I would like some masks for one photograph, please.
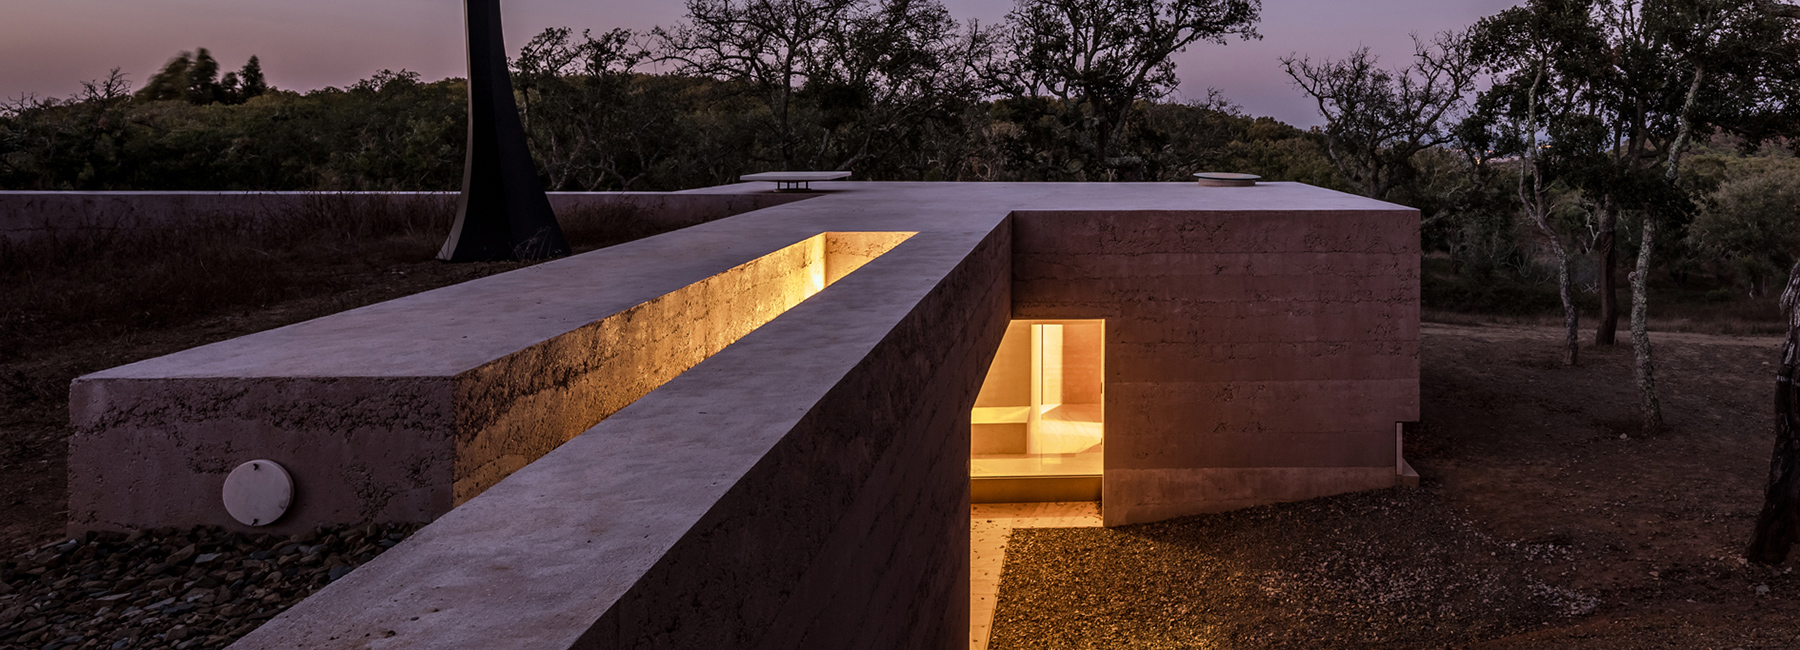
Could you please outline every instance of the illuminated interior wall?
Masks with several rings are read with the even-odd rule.
[[[1103,410],[1104,323],[1098,320],[1058,321],[1019,321],[1011,322],[986,377],[971,417],[972,472],[978,477],[1052,475],[1098,475],[1101,469]]]
[[[454,501],[458,505],[707,358],[911,237],[911,232],[826,232],[806,239],[618,313],[516,355],[520,369],[507,362],[492,364],[459,378],[460,430],[475,432],[455,462]],[[492,386],[534,381],[542,377],[553,380],[530,394],[493,394]],[[543,373],[544,356],[566,367],[557,373]],[[513,373],[519,381],[496,381]]]
[[[1110,527],[1396,485],[1400,470],[1395,456],[1395,423],[1416,421],[1419,411],[1418,331],[1419,287],[1418,219],[1396,211],[1334,211],[1272,201],[1280,210],[1245,212],[1015,212],[1013,318],[1038,319],[1104,318],[1107,356],[1103,519]]]

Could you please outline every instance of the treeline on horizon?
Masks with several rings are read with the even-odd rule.
[[[689,0],[684,22],[644,32],[547,29],[519,48],[511,77],[544,185],[552,191],[671,190],[733,182],[739,174],[776,169],[846,169],[867,180],[1026,181],[1186,181],[1194,171],[1237,171],[1339,189],[1419,208],[1426,248],[1465,284],[1427,284],[1439,300],[1499,311],[1543,310],[1544,293],[1508,293],[1506,284],[1566,284],[1570,308],[1610,301],[1613,271],[1659,252],[1658,277],[1761,297],[1779,284],[1800,245],[1800,169],[1791,152],[1800,118],[1799,9],[1762,0],[1531,0],[1457,31],[1421,41],[1413,59],[1385,68],[1364,50],[1339,59],[1273,61],[1318,108],[1327,126],[1309,130],[1246,114],[1218,96],[1178,103],[1172,53],[1257,37],[1257,0],[1019,0],[1000,26],[959,22],[936,0]],[[256,58],[229,74],[203,49],[178,56],[137,90],[115,71],[67,100],[20,98],[0,109],[0,188],[50,190],[454,190],[461,184],[467,88],[461,78],[424,83],[415,72],[383,70],[348,87],[299,92],[268,88]]]
[[[1222,100],[1186,103],[1147,99],[1132,102],[1132,122],[1104,156],[1095,154],[1084,111],[1054,97],[1005,97],[984,93],[973,79],[881,79],[880,89],[820,79],[778,97],[753,80],[679,71],[646,73],[648,52],[634,49],[633,34],[620,29],[599,36],[553,27],[529,41],[512,62],[516,95],[545,188],[552,191],[667,191],[734,182],[740,174],[777,169],[848,169],[864,180],[1024,181],[1181,180],[1201,169],[1248,170],[1272,179],[1345,187],[1318,149],[1319,139],[1273,118],[1249,116]],[[255,60],[223,81],[204,47],[197,57],[184,51],[138,90],[119,74],[85,84],[82,93],[65,100],[31,98],[0,108],[0,190],[456,190],[461,182],[467,110],[464,78],[425,82],[415,72],[383,70],[346,87],[297,92],[266,87]]]

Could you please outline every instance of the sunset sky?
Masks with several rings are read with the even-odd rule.
[[[207,46],[226,70],[238,68],[251,54],[259,55],[271,85],[294,90],[347,85],[380,69],[410,69],[430,80],[465,74],[461,3],[450,0],[7,0],[0,24],[0,92],[9,100],[29,93],[60,98],[77,90],[81,80],[98,78],[117,66],[138,86],[178,51]],[[1411,54],[1410,33],[1425,35],[1464,26],[1516,3],[1510,0],[1264,0],[1261,41],[1196,45],[1176,58],[1184,96],[1198,98],[1211,86],[1252,114],[1273,116],[1301,126],[1320,123],[1313,107],[1279,70],[1277,58],[1290,53],[1337,58],[1364,44],[1391,65],[1403,64]],[[620,26],[640,30],[678,22],[684,13],[681,1],[563,0],[503,0],[507,45],[515,49],[535,33],[552,26],[602,30]],[[942,0],[958,19],[998,23],[1012,4],[1012,0]]]

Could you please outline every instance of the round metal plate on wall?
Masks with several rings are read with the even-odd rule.
[[[284,514],[292,502],[293,484],[291,476],[281,465],[269,460],[260,459],[247,462],[234,469],[225,480],[222,492],[223,503],[234,519],[248,526],[261,526],[271,524]]]
[[[1218,172],[1201,172],[1194,174],[1200,186],[1220,187],[1253,186],[1261,177],[1253,174]]]

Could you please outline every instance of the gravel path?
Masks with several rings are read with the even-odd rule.
[[[96,533],[0,560],[0,648],[43,650],[99,648],[222,648],[272,617],[409,536],[419,525],[402,524],[319,530],[290,537],[246,536],[205,527],[189,530],[164,529],[130,534]]]
[[[1544,584],[1535,575],[1540,568],[1567,563],[1568,549],[1552,544],[1509,543],[1489,538],[1453,512],[1431,490],[1385,490],[1114,529],[1016,529],[1008,548],[991,648],[1197,648],[1444,647],[1516,633],[1593,611],[1600,602],[1590,596]]]

